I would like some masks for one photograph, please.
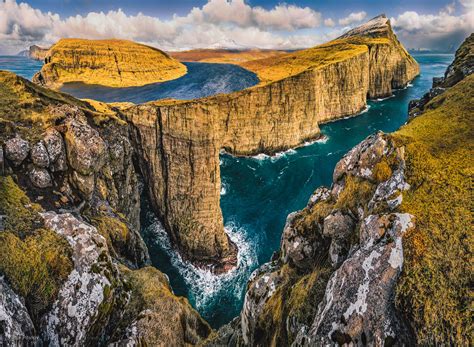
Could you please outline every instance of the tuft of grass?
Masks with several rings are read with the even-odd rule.
[[[390,178],[392,175],[392,171],[388,162],[386,158],[383,158],[380,162],[376,164],[374,168],[373,175],[374,179],[378,182],[383,182]]]
[[[14,291],[25,298],[27,308],[35,321],[46,311],[55,300],[61,286],[74,267],[71,259],[72,251],[66,240],[49,229],[39,229],[22,240],[10,232],[0,233],[0,272],[6,276]]]
[[[416,218],[416,227],[404,239],[404,251],[405,257],[404,270],[397,289],[397,305],[412,324],[419,344],[428,345],[472,345],[473,328],[472,321],[472,270],[474,242],[474,236],[472,232],[472,182],[474,171],[474,160],[472,155],[474,147],[474,96],[474,75],[471,75],[428,104],[427,110],[393,135],[393,139],[400,145],[405,146],[407,168],[406,175],[411,188],[403,194],[402,211],[413,214]]]
[[[43,209],[37,204],[32,203],[24,191],[20,189],[11,176],[6,177],[0,177],[0,214],[5,215],[5,230],[9,231],[21,238],[22,238],[29,234],[42,225],[42,220],[38,213]]]
[[[345,179],[345,186],[342,192],[341,192],[335,205],[335,208],[338,209],[349,211],[357,215],[357,207],[362,206],[366,206],[369,201],[373,195],[375,190],[376,186],[368,181],[352,175],[348,175]]]

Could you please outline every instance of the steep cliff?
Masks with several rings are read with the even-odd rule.
[[[83,82],[89,84],[98,84],[113,87],[139,86],[151,83],[161,82],[178,78],[186,73],[186,67],[163,52],[155,48],[124,40],[96,40],[74,39],[62,39],[49,49],[45,57],[45,63],[40,72],[35,75],[34,81],[43,85],[56,88],[67,82]]]
[[[155,345],[159,342],[186,344],[197,344],[211,333],[210,327],[189,304],[187,300],[174,295],[165,276],[157,270],[145,266],[149,263],[148,251],[139,233],[139,212],[138,177],[133,164],[127,123],[118,118],[113,108],[101,103],[80,101],[64,94],[45,89],[11,73],[0,71],[0,331],[0,344],[7,346],[21,345],[90,346],[113,344]]]
[[[334,170],[332,187],[319,187],[310,198],[307,207],[288,216],[279,251],[272,260],[253,273],[249,281],[241,316],[223,328],[208,341],[208,345],[250,345],[254,346],[281,345],[307,346],[340,344],[369,345],[430,345],[441,344],[470,345],[472,338],[471,314],[468,309],[470,285],[470,260],[474,241],[470,226],[472,222],[470,195],[473,163],[471,157],[474,149],[472,116],[473,106],[474,76],[470,72],[459,82],[444,90],[442,95],[431,97],[427,94],[425,108],[406,125],[393,134],[378,133],[367,138],[343,157]],[[454,62],[460,62],[467,49],[472,53],[472,38],[468,38],[459,51]],[[464,72],[472,60],[465,62],[458,65]]]
[[[44,61],[48,53],[49,49],[50,48],[43,48],[36,45],[33,45],[29,47],[28,54],[29,57],[36,60]]]
[[[398,42],[385,15],[368,22],[358,34],[352,34],[323,45],[275,58],[250,61],[243,66],[257,73],[261,81],[260,85],[238,92],[189,101],[166,100],[132,107],[124,111],[132,129],[132,136],[138,150],[141,170],[147,182],[152,202],[183,256],[198,264],[211,264],[217,272],[236,264],[235,249],[230,243],[224,231],[219,203],[220,189],[219,152],[223,149],[235,155],[249,155],[263,152],[272,153],[299,145],[305,141],[319,137],[319,123],[358,113],[366,106],[367,97],[379,97],[391,94],[393,88],[404,86],[418,74],[418,66]]]

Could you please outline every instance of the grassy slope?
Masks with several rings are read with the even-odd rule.
[[[349,38],[336,40],[308,49],[275,57],[250,61],[240,65],[245,68],[256,73],[263,84],[264,83],[275,81],[300,73],[310,68],[318,68],[344,60],[368,51],[368,45],[375,44],[389,44],[390,40],[386,38]]]
[[[453,87],[444,94],[432,100],[424,114],[416,118],[393,135],[397,142],[406,146],[407,169],[407,179],[412,188],[404,194],[402,210],[416,216],[416,229],[406,236],[404,243],[406,260],[402,277],[397,290],[397,302],[413,323],[419,343],[449,342],[461,345],[472,343],[472,306],[470,286],[472,282],[472,258],[474,243],[472,228],[472,181],[474,170],[473,156],[474,142],[473,118],[474,110],[474,74]]]
[[[168,52],[172,57],[183,62],[198,62],[221,63],[237,64],[240,65],[248,61],[273,57],[287,54],[287,52],[278,50],[262,50],[258,49],[244,50],[216,49],[197,49],[193,50],[178,52]]]

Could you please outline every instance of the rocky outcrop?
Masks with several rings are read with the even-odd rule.
[[[123,87],[138,86],[175,79],[185,74],[187,70],[185,66],[158,49],[129,41],[123,40],[97,40],[75,39],[61,39],[49,49],[44,59],[45,63],[40,72],[35,75],[33,80],[38,83],[50,87],[59,88],[63,83],[74,82],[81,82],[89,84],[98,84],[113,87]]]
[[[224,231],[220,206],[220,181],[219,154],[222,149],[237,155],[249,155],[263,152],[272,153],[292,147],[319,136],[319,123],[354,114],[363,110],[368,97],[388,96],[396,88],[404,86],[418,74],[418,66],[399,43],[392,31],[388,19],[383,16],[370,21],[361,33],[354,33],[325,45],[278,58],[278,66],[267,67],[268,61],[254,61],[252,65],[260,78],[269,71],[287,69],[277,75],[287,75],[288,63],[298,65],[297,73],[238,92],[190,101],[165,101],[136,106],[124,111],[132,129],[132,134],[138,154],[142,174],[145,178],[154,207],[162,219],[173,240],[185,258],[202,265],[215,265],[214,270],[226,269],[235,264],[235,250]]]
[[[36,60],[45,61],[45,59],[47,55],[50,48],[43,48],[36,45],[33,45],[29,47],[28,54],[29,57]]]
[[[424,111],[395,133],[387,135],[380,133],[370,136],[345,155],[335,166],[332,187],[319,187],[310,198],[307,207],[288,216],[282,237],[280,250],[272,257],[272,261],[262,266],[253,273],[248,284],[241,316],[220,329],[208,342],[208,346],[235,345],[267,346],[272,345],[311,346],[328,345],[369,345],[373,346],[427,344],[470,344],[471,315],[463,310],[470,288],[469,248],[472,238],[466,234],[470,221],[470,180],[465,174],[470,165],[463,159],[473,147],[470,140],[472,105],[468,100],[474,89],[474,76],[467,76],[440,96],[431,98]]]
[[[249,281],[240,318],[227,333],[221,332],[211,344],[218,344],[226,339],[238,345],[300,345],[363,344],[380,346],[393,343],[403,344],[411,341],[412,335],[394,304],[395,288],[403,267],[403,251],[402,236],[415,226],[415,219],[411,214],[396,212],[402,201],[402,192],[410,187],[404,180],[405,160],[403,147],[398,147],[388,135],[379,133],[368,138],[354,148],[336,165],[332,188],[318,188],[310,199],[306,208],[299,212],[289,215],[283,232],[280,251],[275,259],[254,272]]]
[[[437,77],[433,78],[432,88],[420,99],[411,100],[409,104],[409,117],[412,118],[420,114],[425,110],[425,106],[433,99],[437,96],[443,94],[446,89],[451,87],[474,72],[474,34],[471,34],[456,51],[455,58],[446,71],[444,77]]]

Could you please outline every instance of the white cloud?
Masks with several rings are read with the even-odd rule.
[[[337,24],[335,22],[332,18],[328,18],[324,20],[324,25],[328,27],[333,27]]]
[[[472,1],[460,1],[462,14],[457,16],[453,15],[455,11],[454,6],[450,5],[441,10],[436,14],[420,14],[414,11],[406,11],[395,18],[391,17],[391,22],[397,34],[404,43],[409,47],[433,49],[452,49],[457,47],[462,40],[474,30],[474,7],[472,7]]]
[[[361,11],[359,12],[348,14],[350,15],[344,18],[340,19],[339,19],[338,23],[343,26],[347,26],[352,24],[355,23],[363,21],[366,18],[367,14],[365,11]]]
[[[185,16],[173,16],[169,21],[139,13],[135,15],[128,15],[121,10],[102,12],[91,12],[83,16],[79,15],[63,18],[50,12],[46,13],[36,9],[25,3],[18,3],[14,0],[0,1],[0,52],[14,53],[32,44],[50,45],[62,37],[99,38],[118,38],[134,40],[168,50],[184,49],[205,47],[220,42],[236,42],[237,46],[288,49],[317,44],[322,36],[312,36],[299,34],[289,35],[292,31],[320,26],[323,20],[321,14],[307,7],[299,7],[292,5],[280,4],[269,10],[259,7],[252,7],[243,0],[210,0],[200,8],[195,7]]]

